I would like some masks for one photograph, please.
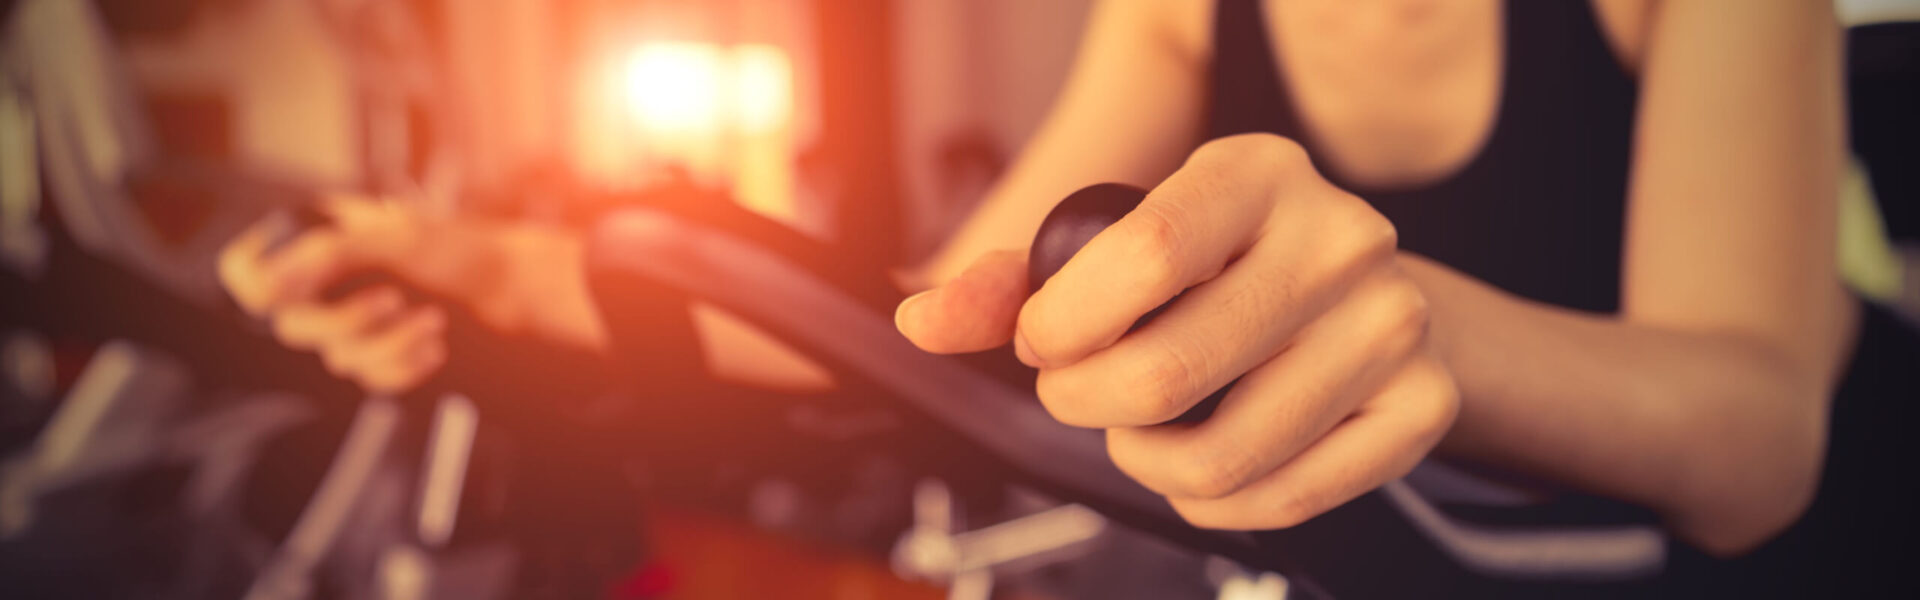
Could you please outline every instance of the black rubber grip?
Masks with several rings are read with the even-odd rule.
[[[1052,209],[1040,226],[1030,249],[1028,267],[1029,289],[1036,291],[1088,242],[1099,233],[1128,214],[1146,198],[1147,191],[1130,185],[1114,183],[1101,183],[1084,188],[1068,196]],[[1212,414],[1221,400],[1233,386],[1231,382],[1206,397],[1169,423],[1201,422]],[[1177,296],[1142,316],[1129,329],[1129,333],[1146,324],[1177,299]]]

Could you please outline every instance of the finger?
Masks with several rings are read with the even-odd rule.
[[[363,345],[367,349],[366,356],[388,358],[404,355],[404,351],[424,339],[438,339],[445,333],[446,315],[442,309],[433,305],[420,305],[407,310],[388,325],[371,332],[363,338]]]
[[[1375,395],[1387,379],[1415,358],[1424,337],[1424,306],[1405,279],[1382,275],[1372,279],[1324,317],[1310,325],[1286,351],[1243,376],[1209,419],[1196,424],[1121,428],[1109,432],[1109,452],[1118,467],[1162,495],[1196,498],[1218,498],[1232,494],[1287,461],[1353,413],[1360,402]]]
[[[1353,346],[1406,321],[1382,316],[1396,308],[1366,301],[1371,294],[1390,291],[1391,266],[1378,260],[1389,252],[1355,243],[1336,243],[1335,235],[1290,231],[1263,239],[1221,275],[1188,291],[1151,321],[1114,344],[1068,366],[1044,369],[1037,384],[1041,398],[1062,422],[1089,427],[1142,426],[1166,422],[1268,359],[1337,301],[1355,304],[1343,309],[1350,314],[1324,326],[1344,336],[1334,346]],[[1374,278],[1368,290],[1356,290],[1357,281]]]
[[[404,203],[393,199],[346,194],[328,197],[318,208],[331,217],[337,228],[354,241],[353,249],[365,260],[393,264],[403,270],[430,273],[437,271],[455,271],[472,265],[442,264],[452,256],[439,251],[449,247],[462,247],[474,244],[499,244],[493,229],[477,231],[466,227],[441,227],[446,221],[429,218],[417,204]],[[421,269],[405,269],[409,264],[423,264]]]
[[[446,362],[447,352],[445,340],[440,338],[428,338],[417,341],[410,349],[360,376],[356,381],[370,392],[390,394],[403,393],[416,387],[432,377]]]
[[[905,299],[896,310],[896,327],[915,345],[926,351],[945,354],[982,351],[1007,344],[1011,339],[1015,320],[1020,306],[1027,296],[1026,259],[1020,252],[1003,250],[987,253],[953,281]]]
[[[1185,165],[1152,190],[1137,208],[1093,238],[1035,293],[1019,313],[1016,345],[1023,360],[1036,367],[1068,365],[1119,338],[1138,319],[1187,288],[1214,276],[1255,241],[1266,222],[1277,180],[1273,172],[1305,166],[1304,154],[1290,159],[1286,153],[1207,151],[1196,151]]]
[[[1289,528],[1319,515],[1410,471],[1439,441],[1452,424],[1458,409],[1458,393],[1452,378],[1435,361],[1425,358],[1410,363],[1356,413],[1298,456],[1239,492],[1219,499],[1169,498],[1172,505],[1181,516],[1196,527],[1215,529],[1259,530]]]
[[[436,356],[434,352],[425,348],[444,346],[445,313],[440,308],[426,304],[407,310],[385,327],[372,331],[337,339],[320,350],[328,368],[337,375],[351,380],[374,392],[400,392],[418,382],[414,376]],[[444,347],[437,358],[444,358]]]
[[[360,371],[358,382],[370,391],[388,393],[398,393],[410,389],[426,379],[443,364],[446,356],[445,335],[446,316],[443,310],[434,306],[422,306],[411,311],[388,328],[368,339],[366,355],[368,361]]]
[[[217,274],[222,284],[242,309],[256,316],[265,310],[270,288],[260,271],[259,260],[268,243],[269,224],[263,222],[250,227],[231,240],[221,249],[216,262]]]
[[[259,272],[266,287],[262,295],[262,305],[265,310],[312,299],[332,280],[353,266],[353,251],[337,230],[326,228],[307,231],[259,261]]]
[[[334,375],[357,384],[369,393],[384,394],[404,393],[430,378],[446,361],[448,352],[444,338],[423,337],[415,340],[400,354],[391,356],[374,354],[372,349],[360,346],[336,348],[323,354],[327,368]]]
[[[376,197],[353,193],[332,193],[323,198],[314,207],[329,218],[330,222],[340,229],[360,235],[376,234],[380,232],[404,228],[413,220],[413,213],[407,205],[388,198]]]
[[[305,350],[327,345],[339,339],[364,335],[400,314],[405,306],[404,293],[392,286],[381,286],[360,291],[334,303],[306,302],[290,305],[275,312],[271,321],[275,337],[289,347]]]

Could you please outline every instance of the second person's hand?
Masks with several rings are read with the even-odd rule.
[[[398,280],[363,286],[335,299],[324,293],[358,271],[376,269],[403,275],[438,266],[407,263],[426,259],[433,225],[410,209],[359,197],[335,195],[317,206],[327,223],[289,235],[285,221],[271,218],[249,228],[224,247],[217,262],[222,283],[243,311],[268,323],[275,338],[290,348],[317,353],[329,371],[375,393],[398,393],[415,387],[439,370],[447,358],[447,309],[434,303],[410,299]],[[450,248],[443,244],[431,254],[445,256]]]

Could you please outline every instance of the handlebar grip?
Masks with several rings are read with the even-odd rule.
[[[271,255],[283,251],[296,240],[307,233],[333,225],[333,218],[310,202],[275,209],[266,216],[268,236],[262,255]],[[394,286],[410,299],[417,300],[430,299],[431,295],[411,284],[390,269],[381,267],[363,267],[341,274],[318,292],[317,299],[328,302],[338,301],[359,291],[381,285]]]
[[[1086,187],[1066,197],[1050,211],[1039,228],[1029,252],[1028,271],[1029,290],[1037,291],[1095,236],[1136,208],[1146,197],[1147,191],[1130,185],[1115,183],[1102,183]],[[1231,381],[1167,423],[1188,423],[1202,421],[1212,414],[1233,385]],[[1179,298],[1176,296],[1142,316],[1128,329],[1129,333],[1145,325]]]

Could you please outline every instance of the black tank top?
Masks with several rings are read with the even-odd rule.
[[[1438,181],[1415,188],[1377,189],[1357,185],[1322,167],[1322,174],[1335,184],[1368,200],[1398,228],[1402,248],[1434,259],[1521,296],[1548,303],[1590,311],[1611,312],[1617,310],[1626,190],[1637,86],[1612,54],[1587,0],[1524,0],[1504,6],[1504,61],[1498,113],[1481,149],[1463,167]],[[1259,0],[1219,0],[1214,21],[1214,53],[1207,137],[1266,132],[1293,138],[1317,156],[1316,140],[1303,127],[1273,54]]]

